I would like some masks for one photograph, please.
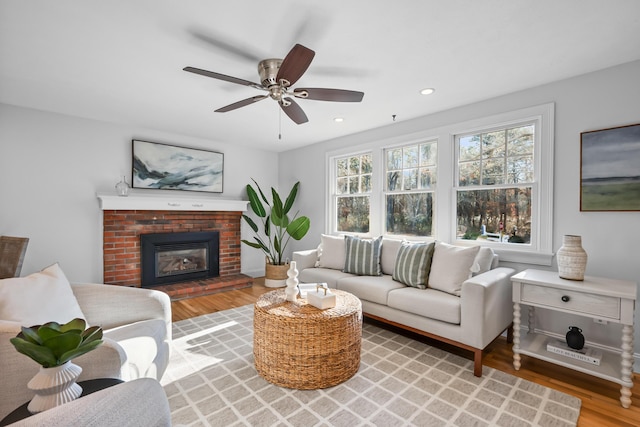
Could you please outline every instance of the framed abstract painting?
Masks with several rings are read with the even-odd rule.
[[[223,185],[224,154],[217,152],[137,140],[132,140],[133,161],[132,183],[134,188],[197,191],[202,192],[223,193]]]
[[[640,211],[640,124],[631,125],[581,133],[581,184],[580,211]]]

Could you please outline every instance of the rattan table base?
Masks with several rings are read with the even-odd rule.
[[[257,372],[266,380],[276,385],[296,389],[317,389],[330,387],[343,382],[352,377],[358,370],[360,362],[362,327],[362,311],[360,299],[344,291],[332,290],[336,295],[337,301],[335,308],[320,310],[308,304],[305,299],[299,299],[295,302],[286,301],[284,290],[275,290],[262,295],[254,306],[254,361]]]

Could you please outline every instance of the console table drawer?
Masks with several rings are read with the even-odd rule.
[[[547,306],[574,311],[581,314],[616,319],[620,319],[620,298],[584,293],[528,284],[522,284],[522,289],[521,302],[525,304],[529,303],[541,306]]]

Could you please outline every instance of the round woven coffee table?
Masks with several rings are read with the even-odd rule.
[[[264,293],[255,304],[254,313],[254,360],[257,371],[266,380],[276,385],[296,389],[317,389],[330,387],[346,381],[356,373],[360,364],[362,325],[362,310],[360,300],[352,294],[337,290],[331,290],[336,296],[336,307],[322,310],[307,303],[306,299],[299,299],[295,302],[286,301],[284,289]]]

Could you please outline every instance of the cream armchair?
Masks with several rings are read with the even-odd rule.
[[[100,325],[104,331],[104,343],[96,349],[75,359],[74,363],[82,367],[83,371],[78,381],[97,378],[118,378],[126,381],[146,377],[160,380],[168,364],[170,353],[171,329],[171,310],[170,299],[166,293],[153,290],[112,285],[96,284],[71,284],[71,288],[89,325]],[[9,340],[20,331],[21,324],[0,319],[0,419],[33,397],[33,393],[27,388],[27,383],[38,371],[39,365],[26,356],[17,352]]]
[[[162,387],[157,381],[147,378],[142,378],[117,385],[77,399],[73,401],[42,412],[9,425],[13,427],[67,427],[71,425],[78,426],[126,426],[167,427],[171,426],[171,417],[169,405],[166,395]]]

